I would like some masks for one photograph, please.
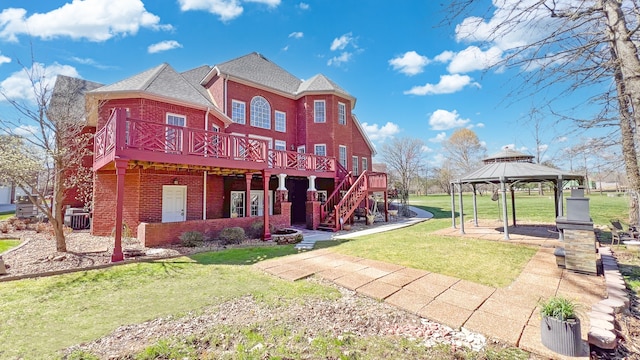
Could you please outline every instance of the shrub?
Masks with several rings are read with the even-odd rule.
[[[250,227],[248,230],[247,236],[250,238],[255,239],[259,238],[262,236],[264,228],[264,222],[262,221],[256,221],[250,225]]]
[[[568,299],[561,297],[552,297],[540,303],[540,315],[543,317],[550,317],[562,320],[574,319],[577,318],[576,311],[576,304],[572,301]]]
[[[183,232],[179,237],[180,241],[181,239],[181,244],[186,247],[196,247],[201,245],[204,241],[204,235],[202,232],[196,231],[186,231],[188,232]]]
[[[35,225],[35,232],[38,233],[42,233],[49,232],[49,228],[52,226],[48,223],[46,223],[40,222]]]
[[[13,230],[13,226],[8,222],[6,221],[4,222],[0,222],[0,232],[3,233],[7,233],[12,231]]]
[[[17,230],[19,231],[26,230],[27,226],[27,225],[24,221],[20,220],[17,220],[13,222],[13,227]]]
[[[221,231],[218,237],[222,245],[234,244],[238,244],[242,242],[245,238],[245,232],[243,228],[239,227],[233,227],[229,228],[226,228]]]

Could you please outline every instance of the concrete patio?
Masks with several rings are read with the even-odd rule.
[[[256,263],[255,267],[281,278],[294,281],[315,275],[366,296],[381,300],[422,317],[445,324],[453,328],[463,327],[547,358],[562,359],[566,358],[547,349],[540,341],[540,319],[537,305],[540,299],[556,295],[562,295],[578,301],[584,314],[594,305],[606,297],[604,277],[579,274],[561,269],[556,266],[553,248],[557,241],[552,233],[547,236],[533,236],[537,234],[547,235],[547,227],[539,227],[534,234],[512,233],[511,242],[533,245],[539,245],[539,249],[512,284],[503,288],[495,288],[444,275],[383,262],[343,255],[328,249],[317,250]],[[503,240],[499,231],[492,227],[476,228],[468,226],[464,235],[460,234],[458,229],[445,229],[435,233],[442,235],[461,236],[494,240]],[[589,357],[587,337],[590,324],[589,316],[583,315],[581,321],[584,352],[584,359]],[[525,226],[517,226],[522,230]]]

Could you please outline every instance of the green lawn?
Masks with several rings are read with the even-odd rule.
[[[0,242],[0,254],[1,254],[10,249],[20,244],[20,240],[16,239],[1,239]]]
[[[0,221],[6,220],[14,216],[15,216],[15,212],[10,212],[8,213],[0,213]]]
[[[541,196],[537,195],[528,195],[524,193],[517,193],[515,199],[517,220],[536,222],[554,223],[555,219],[553,194]],[[595,225],[608,225],[611,219],[619,219],[626,223],[628,216],[628,199],[623,196],[610,197],[596,193],[589,195],[590,214]],[[451,218],[451,197],[446,195],[411,196],[410,203],[415,205],[424,206],[438,211],[445,217]],[[484,196],[477,196],[478,214],[478,219],[497,220],[502,219],[501,201],[491,201],[491,194],[486,192]],[[471,194],[465,192],[463,196],[464,212],[466,220],[470,220],[473,215],[473,203]],[[508,202],[508,215],[511,220],[511,200],[509,195]],[[459,199],[456,193],[455,211],[459,211]]]
[[[24,358],[29,359],[52,358],[57,351],[71,345],[95,339],[105,335],[124,324],[138,323],[172,314],[178,315],[193,311],[237,297],[249,294],[266,303],[280,303],[288,301],[303,301],[308,297],[339,297],[338,291],[303,281],[293,283],[283,281],[256,271],[247,266],[219,264],[229,261],[220,252],[156,262],[125,265],[103,270],[89,271],[44,278],[0,283],[0,318],[2,322],[0,329],[0,358]],[[247,250],[245,259],[241,259],[237,251],[229,251],[236,262],[251,263],[253,259],[270,257],[272,248],[264,248]],[[292,248],[291,245],[276,248]]]

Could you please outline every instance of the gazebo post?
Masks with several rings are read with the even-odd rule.
[[[472,183],[473,195],[473,205],[474,219],[474,223],[475,227],[478,227],[479,226],[478,222],[477,205],[476,185],[475,182],[473,185]]]
[[[512,212],[513,226],[516,227],[516,219],[515,200],[515,194],[513,186],[513,184],[511,184],[510,189],[511,194]]]
[[[455,212],[455,183],[451,182],[450,184],[451,186],[450,190],[451,194],[451,204],[452,224],[452,228],[456,229]]]
[[[464,223],[463,204],[463,184],[458,179],[459,193],[460,213],[460,232],[461,234],[465,234],[464,227]]]
[[[559,216],[564,216],[563,194],[563,190],[564,184],[562,175],[558,175],[558,198],[559,212]]]
[[[505,183],[506,179],[504,177],[500,177],[500,183],[501,191],[503,206],[503,219],[504,239],[506,240],[510,240],[508,230],[508,212],[507,207],[506,188]]]

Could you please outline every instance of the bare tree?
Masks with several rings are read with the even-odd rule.
[[[518,68],[525,81],[520,90],[524,93],[538,92],[542,89],[564,84],[568,93],[595,85],[604,91],[594,94],[588,101],[602,107],[602,112],[591,119],[581,119],[568,112],[559,115],[573,122],[576,126],[586,128],[615,126],[622,141],[622,150],[631,194],[630,219],[633,224],[638,222],[640,211],[637,201],[640,190],[640,174],[638,170],[638,159],[634,150],[638,143],[633,135],[640,127],[640,58],[638,53],[640,4],[637,0],[603,0],[581,1],[546,0],[507,0],[493,3],[494,7],[487,22],[483,17],[472,16],[467,18],[456,28],[459,40],[481,42],[488,46],[500,47],[501,59],[492,61],[492,66],[502,68],[509,67]],[[455,0],[450,5],[451,14],[455,17],[469,13],[476,2],[472,0]],[[576,104],[575,108],[585,104]]]
[[[445,152],[445,156],[453,172],[452,176],[462,176],[476,169],[481,163],[482,158],[486,156],[486,151],[475,132],[466,128],[462,128],[457,130],[451,135],[449,139],[441,144]]]
[[[0,132],[5,135],[0,154],[0,172],[1,176],[12,180],[28,194],[30,200],[48,219],[52,226],[58,252],[67,252],[64,230],[63,202],[68,190],[80,186],[80,193],[86,197],[91,171],[82,162],[91,155],[90,141],[93,135],[86,130],[84,92],[100,85],[73,78],[59,76],[53,89],[45,67],[33,61],[30,67],[22,66],[32,91],[32,100],[22,100],[10,97],[4,89],[0,89],[0,95],[17,111],[15,116],[0,117]]]
[[[403,203],[406,203],[408,192],[412,179],[419,175],[419,171],[423,168],[423,148],[424,144],[421,139],[403,138],[395,138],[389,143],[384,143],[381,148],[381,160],[386,163],[389,169],[398,177],[400,184],[399,197]]]

